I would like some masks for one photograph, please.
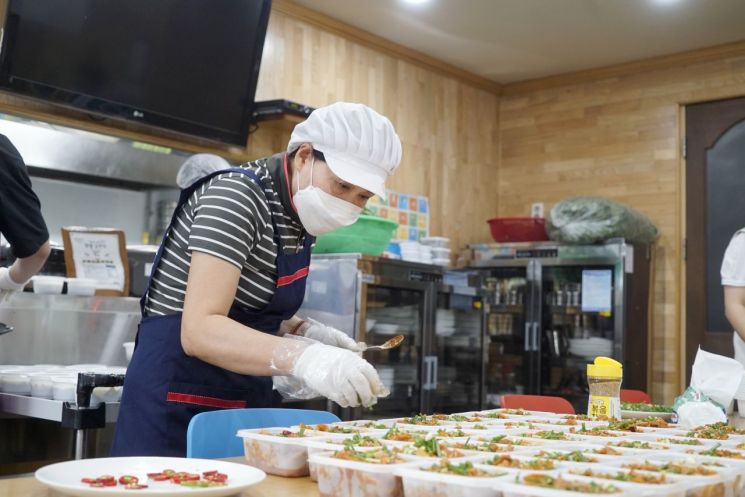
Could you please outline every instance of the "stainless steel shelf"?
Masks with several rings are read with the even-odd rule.
[[[0,412],[5,413],[59,422],[62,420],[62,413],[63,401],[53,400],[14,394],[0,393]],[[106,423],[115,423],[118,417],[120,403],[106,403]]]

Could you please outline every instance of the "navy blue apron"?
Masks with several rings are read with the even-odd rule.
[[[111,456],[167,456],[184,457],[186,453],[186,435],[188,424],[193,416],[199,413],[217,409],[270,407],[272,396],[272,377],[246,376],[222,369],[185,354],[181,345],[181,313],[164,316],[144,316],[147,292],[140,302],[143,317],[139,326],[134,354],[127,370]],[[234,304],[227,315],[239,323],[269,334],[276,334],[281,322],[294,316],[303,301],[312,245],[314,238],[307,234],[302,249],[295,254],[285,255],[278,229],[272,220],[278,251],[276,262],[277,268],[277,285],[273,298],[263,310],[256,311]],[[172,227],[178,213],[193,192],[212,177],[230,171],[246,175],[261,186],[254,172],[239,167],[210,174],[182,192],[171,222]],[[166,239],[171,229],[170,225],[155,259],[153,273],[158,266]]]

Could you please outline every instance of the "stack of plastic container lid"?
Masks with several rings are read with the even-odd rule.
[[[445,237],[425,237],[420,240],[421,244],[430,248],[432,256],[432,263],[441,266],[450,266],[450,239]]]

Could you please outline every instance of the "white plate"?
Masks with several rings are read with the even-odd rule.
[[[198,494],[213,497],[235,495],[250,486],[260,482],[266,477],[264,472],[251,466],[217,460],[193,459],[166,457],[121,457],[78,460],[64,462],[45,466],[36,471],[35,476],[40,482],[63,494],[73,496],[117,497],[125,495],[156,495],[160,497],[176,497]],[[185,487],[168,482],[159,482],[147,481],[147,473],[159,472],[167,469],[197,473],[214,470],[228,475],[227,485],[222,487],[202,488]],[[105,474],[114,475],[117,479],[124,475],[133,475],[139,477],[142,484],[147,484],[148,488],[140,490],[126,490],[123,486],[95,488],[81,482],[81,478],[96,478]]]

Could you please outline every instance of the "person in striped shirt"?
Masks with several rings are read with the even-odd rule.
[[[314,322],[306,322],[294,315],[302,303],[314,237],[355,222],[371,196],[385,194],[385,180],[399,167],[402,145],[390,121],[365,105],[341,102],[317,109],[294,129],[286,152],[235,167],[210,173],[184,189],[155,261],[149,286],[142,300],[142,317],[135,350],[127,373],[112,455],[184,455],[187,424],[196,413],[220,408],[263,407],[271,406],[272,376],[282,376],[298,389],[327,397],[343,406],[373,405],[379,397],[389,394],[371,364],[363,359],[354,340],[339,330]]]

